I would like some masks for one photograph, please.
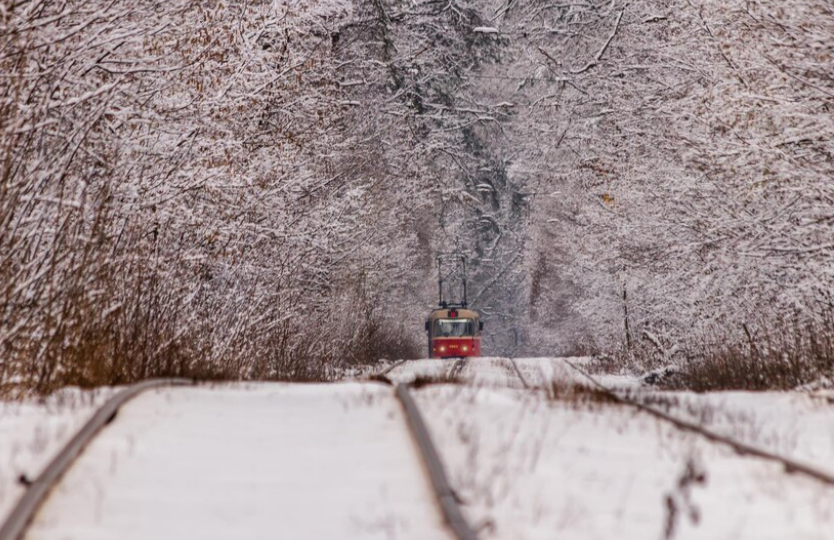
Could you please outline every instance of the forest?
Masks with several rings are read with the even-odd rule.
[[[468,256],[470,303],[485,320],[484,354],[491,356],[595,355],[614,369],[649,370],[718,358],[818,366],[783,383],[810,381],[834,367],[834,7],[828,0],[570,0],[217,0],[213,2],[126,0],[0,0],[0,383],[42,393],[64,385],[118,384],[161,375],[213,378],[320,380],[350,366],[425,355],[423,320],[437,300],[435,253],[457,251]]]

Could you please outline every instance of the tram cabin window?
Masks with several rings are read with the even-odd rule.
[[[434,325],[434,331],[433,333],[435,337],[450,337],[475,336],[475,323],[473,319],[436,319]]]

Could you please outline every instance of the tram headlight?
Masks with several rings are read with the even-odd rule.
[[[464,352],[468,352],[469,349],[467,345],[463,345],[462,347],[462,351]]]
[[[444,346],[440,346],[439,350],[441,351],[439,352],[444,352],[446,351],[446,347]]]

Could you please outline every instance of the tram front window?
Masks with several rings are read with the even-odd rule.
[[[475,324],[473,319],[436,319],[434,325],[434,337],[450,337],[475,336]]]

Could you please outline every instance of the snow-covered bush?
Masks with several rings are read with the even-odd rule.
[[[408,191],[382,184],[357,143],[334,49],[334,30],[350,16],[350,7],[336,2],[321,4],[221,2],[210,6],[188,2],[62,2],[47,0],[3,5],[0,59],[4,80],[0,104],[3,170],[0,185],[0,363],[4,377],[45,391],[57,384],[99,384],[164,374],[243,377],[284,377],[312,364],[323,364],[358,354],[344,349],[331,307],[351,300],[356,288],[394,286],[409,271],[403,260],[385,258],[376,238],[390,235],[402,219],[388,194],[408,198]],[[388,246],[394,250],[412,240],[407,233]],[[353,317],[365,316],[358,305]]]

